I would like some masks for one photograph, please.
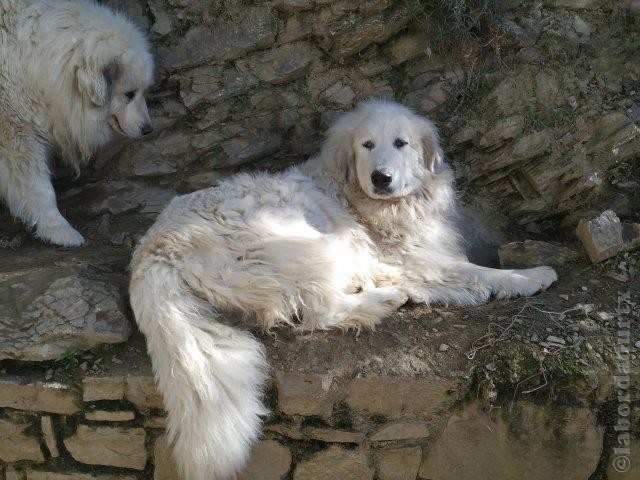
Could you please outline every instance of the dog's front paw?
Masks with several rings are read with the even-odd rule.
[[[75,247],[83,245],[85,241],[84,237],[72,227],[69,223],[52,226],[45,225],[37,227],[36,234],[37,237],[43,240],[56,245],[66,247]]]
[[[525,270],[528,280],[527,291],[521,292],[522,295],[529,296],[544,291],[557,281],[558,277],[557,274],[553,268],[548,266],[543,266]]]

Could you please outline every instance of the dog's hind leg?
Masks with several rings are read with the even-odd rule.
[[[22,220],[27,226],[36,226],[36,236],[44,240],[57,245],[69,247],[83,245],[84,239],[69,223],[60,213],[57,206],[55,193],[50,178],[50,173],[47,161],[47,148],[35,139],[29,136],[17,134],[12,139],[7,135],[0,146],[0,194],[7,203],[11,213]]]

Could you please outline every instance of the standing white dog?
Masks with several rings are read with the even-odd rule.
[[[152,82],[153,62],[144,35],[125,18],[104,7],[88,1],[48,0],[0,0],[0,196],[7,203],[12,214],[23,220],[27,226],[36,226],[36,237],[64,247],[84,244],[84,239],[59,212],[51,182],[48,162],[51,151],[57,148],[63,159],[78,169],[97,148],[106,144],[115,132],[136,138],[152,131],[143,92]]]
[[[372,327],[407,301],[475,306],[493,296],[504,298],[517,295],[531,295],[550,286],[558,277],[552,268],[542,267],[524,270],[497,270],[469,264],[461,248],[453,225],[454,201],[451,170],[444,162],[434,125],[399,104],[375,101],[362,104],[354,111],[344,115],[333,125],[319,155],[300,166],[278,174],[237,175],[215,187],[175,198],[141,241],[132,260],[131,302],[138,323],[144,335],[168,413],[168,435],[180,470],[188,480],[228,479],[244,464],[252,443],[260,434],[260,417],[266,412],[260,400],[266,365],[262,346],[248,334],[219,323],[219,312],[239,311],[253,316],[265,330],[282,323],[309,329]]]

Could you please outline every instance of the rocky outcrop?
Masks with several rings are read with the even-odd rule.
[[[126,342],[131,332],[131,325],[124,312],[124,301],[121,286],[98,271],[90,268],[65,268],[50,266],[0,274],[0,303],[4,306],[0,312],[0,358],[36,361],[55,359],[70,349],[88,349],[101,344]]]
[[[120,175],[146,179],[142,188],[183,189],[189,176],[251,164],[272,167],[299,161],[316,151],[324,129],[338,111],[350,108],[359,100],[373,96],[399,99],[433,119],[444,134],[444,142],[468,204],[490,204],[520,225],[536,229],[552,228],[562,221],[571,229],[592,206],[614,196],[623,208],[633,195],[619,175],[623,171],[615,162],[629,162],[640,153],[638,118],[633,83],[639,69],[632,49],[619,39],[636,35],[632,22],[608,22],[606,18],[628,15],[628,5],[609,6],[604,2],[544,2],[540,5],[517,2],[500,8],[495,17],[500,30],[483,48],[470,44],[464,46],[466,55],[457,56],[439,52],[424,23],[418,23],[420,1],[412,13],[402,1],[336,2],[300,1],[255,5],[236,0],[213,5],[198,1],[137,0],[130,2],[110,1],[111,5],[124,10],[148,31],[156,48],[159,75],[150,100],[157,131],[144,141],[131,143],[110,153]],[[104,166],[98,174],[116,179]]]

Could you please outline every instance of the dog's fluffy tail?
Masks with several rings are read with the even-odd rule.
[[[263,348],[251,335],[216,322],[211,306],[196,296],[184,283],[178,270],[167,264],[156,262],[134,270],[130,287],[131,304],[140,329],[145,335],[155,374],[168,413],[167,424],[168,443],[172,446],[177,465],[185,480],[222,480],[230,478],[245,464],[251,445],[260,434],[261,416],[267,413],[261,401],[261,388],[266,376],[266,363]]]

